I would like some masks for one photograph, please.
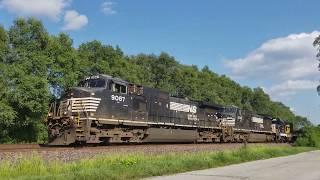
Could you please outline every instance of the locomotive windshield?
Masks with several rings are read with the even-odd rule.
[[[237,107],[232,106],[230,107],[225,107],[223,110],[223,112],[224,116],[229,117],[235,117],[238,109]]]
[[[102,79],[98,78],[100,79],[90,79],[83,81],[82,80],[79,84],[80,87],[95,88],[101,88],[105,87],[105,81],[106,80]]]
[[[223,111],[224,113],[229,114],[235,114],[237,112],[237,108],[233,107],[225,107]]]

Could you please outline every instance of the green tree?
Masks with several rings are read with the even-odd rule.
[[[177,68],[178,63],[175,61],[174,57],[169,56],[167,53],[161,53],[158,58],[154,61],[150,62],[153,64],[151,64],[152,70],[151,68],[152,74],[152,80],[155,84],[154,87],[157,88],[165,90],[170,90],[174,89],[170,83],[174,76]]]
[[[172,94],[182,97],[186,97],[193,98],[194,95],[197,90],[197,88],[196,84],[198,79],[197,75],[198,75],[197,71],[195,71],[194,67],[186,66],[181,66],[176,70],[175,74],[176,75],[172,77],[173,86],[171,90],[172,90]]]
[[[47,75],[48,57],[45,56],[44,52],[47,47],[48,41],[48,34],[45,30],[40,21],[31,18],[27,20],[23,19],[19,19],[15,21],[13,26],[9,30],[8,35],[9,43],[9,47],[2,64],[2,82],[5,86],[4,100],[2,100],[2,104],[6,104],[4,107],[6,111],[11,112],[5,116],[6,122],[11,122],[10,126],[7,126],[8,136],[17,141],[36,141],[41,130],[39,128],[40,121],[45,114],[46,113],[49,100],[48,84],[46,76]]]
[[[128,60],[132,62],[136,67],[136,72],[133,74],[137,74],[137,83],[147,85],[145,86],[154,87],[155,85],[154,81],[153,83],[152,63],[154,60],[155,62],[157,58],[155,55],[137,54],[139,55],[135,56],[128,57]]]
[[[83,72],[81,68],[81,63],[78,57],[77,52],[73,47],[73,40],[67,35],[62,33],[57,36],[53,36],[49,37],[48,47],[46,49],[46,55],[49,59],[48,74],[48,81],[50,85],[51,90],[56,97],[58,97],[62,94],[64,90],[76,85],[77,82],[84,76]]]
[[[264,92],[262,88],[254,88],[253,92],[253,96],[251,101],[251,105],[254,111],[260,114],[270,114],[270,109],[269,111],[270,103],[270,97],[266,94]],[[271,115],[273,115],[272,113]]]
[[[0,26],[0,62],[3,62],[4,60],[4,56],[6,52],[8,49],[8,37],[7,33],[3,27],[4,26]]]
[[[8,101],[8,94],[7,92],[9,91],[8,87],[6,83],[5,75],[6,67],[5,63],[6,59],[6,55],[9,47],[8,42],[8,37],[7,33],[4,28],[0,25],[0,143],[3,142],[10,141],[9,137],[8,136],[8,128],[10,128],[13,124],[14,120],[16,117],[16,113],[12,107],[10,105]]]
[[[120,49],[119,47],[113,48],[114,47],[108,45],[104,45],[100,42],[96,40],[90,42],[84,43],[80,45],[78,50],[80,61],[81,59],[82,69],[84,70],[84,74],[88,75],[90,74],[94,74],[103,73],[112,75],[113,73],[117,75],[117,70],[111,68],[117,68],[119,61],[123,57],[123,53]]]
[[[242,108],[246,110],[252,111],[253,110],[251,102],[253,97],[253,93],[251,89],[252,88],[250,88],[246,86],[242,88],[241,91],[241,100]]]

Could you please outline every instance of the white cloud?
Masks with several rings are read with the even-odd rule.
[[[101,6],[102,12],[106,15],[110,15],[115,14],[118,12],[114,10],[113,7],[114,3],[109,1],[106,1],[102,3]]]
[[[26,16],[45,17],[56,21],[60,21],[63,14],[64,26],[61,28],[64,30],[77,30],[83,27],[88,24],[88,19],[86,15],[79,14],[76,10],[65,10],[71,4],[72,0],[4,0],[0,1],[0,8],[5,9],[10,12],[16,14],[20,16]]]
[[[318,74],[318,62],[316,58],[317,49],[312,46],[314,39],[320,34],[317,30],[313,32],[309,33],[292,34],[287,36],[269,40],[265,42],[259,47],[251,52],[245,57],[232,60],[225,61],[225,66],[231,70],[230,75],[235,78],[250,79],[251,81],[262,82],[268,82],[269,86],[265,87],[265,91],[273,97],[277,99],[284,96],[288,97],[295,94],[300,91],[307,90],[315,90],[319,82],[317,82]]]
[[[27,0],[29,1],[23,0],[2,0],[0,3],[0,7],[5,9],[12,13],[23,16],[47,17],[54,20],[58,20],[60,16],[63,12],[66,7],[71,4],[71,0]]]
[[[263,77],[273,79],[281,79],[285,80],[292,79],[299,79],[316,75],[318,72],[317,65],[317,61],[315,60],[316,50],[312,45],[312,43],[316,37],[320,34],[317,30],[311,33],[292,34],[286,37],[283,37],[270,40],[264,43],[258,48],[250,53],[245,57],[226,61],[225,65],[232,70],[231,71],[232,76],[244,78],[252,78],[254,79]]]
[[[272,86],[268,89],[266,89],[266,92],[273,96],[285,96],[292,95],[296,94],[297,91],[307,90],[311,90],[310,89],[315,91],[317,86],[319,82],[318,81],[310,80],[288,80],[286,81]]]
[[[63,30],[67,31],[70,30],[76,30],[80,29],[86,25],[88,24],[88,20],[87,16],[80,14],[77,11],[73,10],[68,10],[70,11],[66,11],[64,18],[64,24],[65,24],[62,29]]]
[[[290,111],[295,112],[295,109],[292,107],[290,107]]]

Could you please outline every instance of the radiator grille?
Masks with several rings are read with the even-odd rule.
[[[70,112],[96,112],[101,100],[100,98],[88,97],[84,97],[86,98],[73,98],[62,101],[61,101],[59,109],[60,111],[60,115],[61,113]]]

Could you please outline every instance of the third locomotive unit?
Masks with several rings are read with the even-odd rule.
[[[48,144],[53,145],[87,144],[132,143],[157,142],[287,142],[292,140],[292,124],[283,121],[266,115],[258,115],[251,112],[242,110],[234,106],[222,106],[206,102],[196,101],[191,101],[184,98],[171,97],[168,92],[135,84],[116,78],[106,75],[98,75],[89,77],[80,82],[78,86],[70,89],[62,97],[58,103],[52,103],[46,121],[49,136],[49,140]]]

